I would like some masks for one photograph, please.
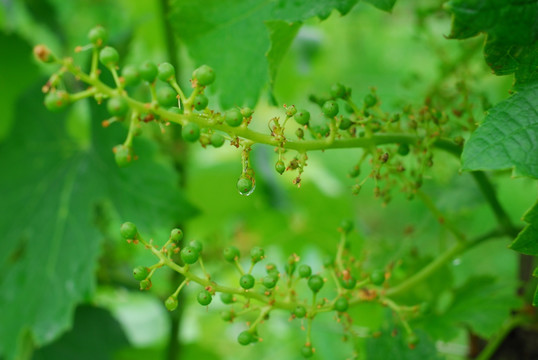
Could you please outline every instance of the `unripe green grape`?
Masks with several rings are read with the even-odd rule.
[[[304,137],[304,132],[302,128],[297,128],[295,132],[296,135],[298,139],[303,139]]]
[[[255,341],[255,340],[252,334],[248,331],[242,331],[238,336],[237,341],[242,345],[247,345]]]
[[[229,246],[224,249],[223,253],[225,260],[229,262],[233,262],[240,257],[240,253],[237,247],[233,246]]]
[[[367,94],[364,99],[364,103],[366,108],[369,108],[374,106],[377,102],[377,98],[375,95],[371,94]]]
[[[253,184],[252,180],[246,177],[243,176],[238,179],[237,186],[237,188],[240,193],[244,195],[246,195],[250,194],[253,189]]]
[[[355,288],[356,283],[356,279],[352,276],[351,276],[347,279],[341,279],[340,282],[343,288],[350,290]]]
[[[219,133],[214,132],[214,133],[211,134],[210,141],[212,146],[216,148],[218,148],[222,146],[224,144],[225,140],[224,136],[223,136]]]
[[[64,91],[60,90],[51,91],[45,96],[44,103],[48,110],[55,112],[62,110],[68,106],[70,102],[70,98],[68,93]]]
[[[143,266],[139,266],[133,269],[133,274],[134,278],[138,281],[142,281],[142,280],[146,279],[150,272],[148,268]]]
[[[131,152],[130,148],[129,147],[122,144],[118,145],[114,148],[114,155],[116,163],[119,167],[124,167],[130,165],[132,159]]]
[[[210,292],[204,289],[200,291],[197,297],[197,299],[200,305],[205,306],[209,305],[211,303],[212,299]]]
[[[312,270],[310,266],[305,264],[301,264],[298,269],[298,273],[301,278],[308,278],[312,274]]]
[[[339,312],[344,312],[349,308],[349,304],[348,300],[344,297],[339,297],[335,302],[333,306],[336,311]]]
[[[225,121],[228,125],[232,127],[236,127],[242,124],[243,120],[243,116],[239,110],[234,108],[227,111],[226,110],[225,117]]]
[[[265,267],[268,275],[279,276],[279,272],[275,264],[273,263],[267,263]]]
[[[153,62],[147,61],[140,66],[138,70],[139,70],[140,77],[144,80],[150,83],[154,82],[156,77],[158,73],[158,68]]]
[[[385,280],[385,274],[383,270],[374,270],[370,275],[371,282],[375,285],[377,285],[379,286],[383,284]]]
[[[193,240],[189,242],[189,246],[190,246],[195,249],[198,253],[201,253],[203,249],[203,244],[200,242],[196,240]]]
[[[193,142],[197,141],[200,137],[200,130],[199,125],[195,123],[190,122],[183,126],[182,133],[182,135],[183,139],[189,142]]]
[[[233,320],[234,316],[234,314],[233,309],[229,309],[225,310],[222,310],[220,314],[222,319],[225,321],[229,322]]]
[[[177,228],[176,228],[172,230],[170,236],[170,240],[171,240],[175,243],[177,243],[183,239],[183,235],[184,235],[181,229]]]
[[[99,25],[90,30],[88,34],[88,37],[91,43],[99,47],[104,45],[107,41],[108,40],[108,36],[107,32],[103,26]]]
[[[308,358],[312,357],[314,353],[312,347],[306,345],[302,347],[301,352],[302,356],[306,358]]]
[[[302,318],[306,316],[306,309],[304,306],[300,305],[299,305],[294,309],[293,314],[298,318]]]
[[[130,239],[135,239],[138,233],[137,228],[135,224],[131,222],[126,222],[121,225],[120,229],[120,233],[123,238],[127,240]]]
[[[345,117],[342,117],[339,124],[339,129],[342,130],[346,130],[350,128],[352,124],[351,120],[349,118]]]
[[[177,95],[177,93],[171,88],[167,86],[165,86],[158,89],[156,94],[157,102],[162,106],[166,107],[170,107],[178,104]]]
[[[349,177],[354,178],[358,177],[360,174],[360,167],[357,165],[355,165],[348,173]]]
[[[339,107],[337,103],[337,102],[330,100],[324,103],[322,107],[322,111],[327,117],[331,118],[337,115],[339,111]]]
[[[283,161],[279,159],[275,165],[275,169],[278,173],[282,175],[284,172],[286,168],[286,167]]]
[[[152,287],[152,283],[150,279],[145,279],[141,281],[140,282],[140,290],[148,290]]]
[[[331,87],[330,93],[333,98],[340,98],[344,99],[346,96],[346,87],[339,83],[335,84]]]
[[[203,94],[199,94],[195,96],[194,101],[194,108],[197,110],[204,110],[208,105],[208,98]]]
[[[102,49],[101,50],[99,54],[99,59],[102,64],[108,67],[112,67],[116,65],[118,63],[119,59],[119,55],[116,49],[112,47],[108,46],[107,46]]]
[[[253,113],[255,111],[248,107],[242,107],[240,111],[242,116],[246,118],[249,118]]]
[[[264,277],[262,281],[264,286],[269,289],[271,289],[275,287],[279,279],[278,276],[268,275]]]
[[[419,340],[419,339],[415,333],[411,333],[410,335],[409,333],[406,340],[410,348],[413,348],[418,344]]]
[[[129,107],[128,103],[126,99],[120,96],[116,96],[111,98],[107,101],[107,109],[110,114],[114,116],[122,117],[128,112],[129,108]]]
[[[197,80],[198,85],[202,86],[206,86],[209,85],[214,82],[215,78],[215,74],[214,70],[210,67],[206,65],[202,65],[193,72],[193,79]]]
[[[246,274],[241,277],[239,282],[241,287],[246,290],[253,288],[255,284],[255,278],[250,274]]]
[[[325,255],[323,259],[323,264],[325,268],[328,268],[333,266],[334,264],[334,257],[330,255]]]
[[[352,221],[347,219],[345,220],[343,220],[340,225],[341,230],[345,233],[348,233],[352,231],[354,227],[354,225]]]
[[[234,299],[234,295],[229,293],[222,293],[220,294],[220,298],[222,302],[222,303],[227,304],[231,304],[235,301]]]
[[[250,253],[251,257],[251,261],[254,263],[256,263],[260,261],[264,258],[264,251],[262,248],[258,247],[253,247],[255,248],[252,248]]]
[[[170,296],[166,299],[165,303],[165,307],[170,311],[174,311],[178,306],[178,301],[176,297]]]
[[[161,63],[158,68],[158,73],[157,75],[160,80],[166,82],[170,80],[171,78],[175,76],[175,70],[174,66],[169,63],[165,62],[166,63]]]
[[[404,144],[400,144],[397,151],[399,155],[404,156],[408,155],[410,151],[410,148],[408,144],[402,143]]]
[[[192,247],[190,246],[186,246],[182,248],[180,252],[180,256],[184,263],[189,264],[194,264],[198,259],[199,255],[198,252]]]
[[[323,124],[317,125],[312,127],[313,132],[319,137],[324,138],[322,137],[326,137],[329,135],[330,131],[329,125],[325,123],[321,123]]]
[[[139,72],[136,66],[132,65],[127,65],[123,67],[121,74],[122,77],[126,86],[138,85],[137,84],[141,81]]]
[[[322,277],[318,275],[314,275],[309,278],[308,283],[309,288],[315,293],[319,292],[323,286],[324,285],[324,281]]]
[[[307,125],[309,122],[310,117],[310,113],[306,110],[303,109],[299,110],[298,110],[296,114],[294,116],[295,121],[299,124],[302,125]]]

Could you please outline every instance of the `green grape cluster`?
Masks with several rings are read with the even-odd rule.
[[[149,290],[151,286],[151,279],[157,269],[167,267],[183,275],[184,279],[173,293],[166,298],[163,305],[170,311],[174,311],[178,306],[178,295],[187,283],[195,283],[200,286],[195,299],[201,306],[210,307],[218,293],[220,301],[228,307],[220,312],[220,317],[227,322],[234,322],[244,318],[249,319],[248,327],[237,334],[237,342],[242,345],[254,344],[262,339],[264,331],[261,324],[268,320],[272,311],[281,311],[288,312],[291,320],[297,319],[304,326],[306,320],[307,333],[304,346],[299,350],[303,357],[312,357],[316,350],[310,335],[314,320],[326,313],[332,313],[343,326],[343,332],[353,335],[348,310],[355,305],[366,302],[374,302],[391,308],[406,330],[409,339],[417,339],[407,321],[421,314],[421,306],[410,306],[399,305],[386,294],[388,285],[386,279],[390,278],[390,272],[382,269],[365,270],[350,252],[349,236],[353,231],[353,224],[350,220],[342,222],[338,229],[342,235],[334,256],[325,262],[323,271],[316,271],[308,264],[301,262],[300,257],[295,254],[290,256],[284,266],[280,268],[274,263],[267,261],[264,249],[260,247],[253,247],[248,256],[232,245],[223,249],[222,255],[225,262],[230,263],[237,272],[237,282],[225,285],[215,282],[205,268],[203,260],[203,244],[195,239],[186,243],[182,229],[173,229],[164,245],[158,246],[152,241],[146,242],[139,233],[135,225],[129,222],[123,224],[120,230],[121,236],[131,244],[140,243],[157,257],[158,261],[150,266],[139,265],[133,269],[133,276],[140,284],[140,290]],[[264,264],[265,275],[259,276],[254,275],[255,267]],[[179,253],[181,262],[177,263],[172,255]],[[250,264],[247,269],[242,266],[246,260]]]

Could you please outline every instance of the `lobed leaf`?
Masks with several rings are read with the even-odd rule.
[[[524,254],[538,256],[538,202],[536,202],[534,206],[526,212],[522,219],[529,224],[520,232],[516,238],[509,247],[513,250],[517,251]]]

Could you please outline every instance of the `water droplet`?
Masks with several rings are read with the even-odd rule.
[[[238,181],[237,184],[237,188],[240,194],[244,196],[248,196],[252,194],[254,192],[255,188],[255,182],[253,179],[243,176],[241,176]]]

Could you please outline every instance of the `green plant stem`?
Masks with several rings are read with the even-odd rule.
[[[503,341],[510,332],[515,328],[527,322],[527,318],[521,315],[518,315],[511,318],[506,322],[503,325],[497,334],[495,334],[478,356],[475,360],[489,360],[494,354]]]

